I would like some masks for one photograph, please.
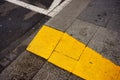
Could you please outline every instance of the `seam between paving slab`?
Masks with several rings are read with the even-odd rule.
[[[70,72],[72,72],[73,74],[76,74],[78,76],[82,77],[88,80],[92,80],[93,78],[97,80],[101,80],[102,79],[103,80],[103,79],[106,79],[106,80],[112,80],[115,79],[115,80],[119,80],[119,79],[117,79],[117,77],[116,77],[119,74],[119,71],[120,71],[120,67],[112,63],[112,62],[110,62],[110,60],[105,59],[103,56],[102,56],[100,54],[89,48],[91,48],[85,47],[85,45],[84,46],[81,46],[81,44],[79,44],[79,43],[82,43],[80,42],[74,45],[75,47],[77,44],[79,44],[79,46],[77,46],[78,47],[78,49],[77,48],[75,48],[76,50],[74,51],[74,48],[72,48],[70,47],[71,45],[74,41],[72,41],[72,37],[68,35],[63,35],[63,37],[62,38],[65,37],[65,39],[64,38],[62,44],[61,45],[59,44],[63,40],[61,39],[61,41],[60,41],[60,39],[58,39],[59,42],[57,42],[57,44],[55,43],[57,45],[57,47],[55,48],[55,46],[53,47],[53,49],[56,49],[54,51],[52,50],[52,53],[51,52],[49,53],[49,51],[48,52],[49,53],[49,56],[48,57],[44,57],[44,56],[46,56],[44,52],[48,51],[46,49],[43,51],[42,56],[43,57],[48,60],[49,62],[53,63],[54,65],[56,65]],[[51,33],[49,33],[49,27],[44,25],[42,29],[43,29],[43,33],[41,33],[42,34],[44,35],[44,37],[42,36],[42,38],[40,37],[41,35],[40,35],[40,32],[36,36],[40,36],[36,38],[36,37],[33,39],[33,41],[30,43],[30,46],[28,46],[27,50],[29,50],[30,52],[33,52],[34,54],[37,54],[37,55],[41,56],[41,53],[37,53],[37,51],[40,51],[40,50],[42,47],[39,46],[35,44],[39,42],[36,41],[45,40],[46,41],[46,40],[49,40],[49,38],[51,35],[49,35],[49,37],[45,37],[46,34],[48,35],[48,34],[51,34]],[[68,56],[70,55],[71,52],[72,52],[72,54],[80,50],[79,49],[83,48],[82,50],[84,50],[83,54],[81,52],[82,56],[80,57],[80,60],[78,61],[71,58],[70,57],[73,57],[73,55],[69,57],[66,56],[64,54],[66,54],[67,53]],[[48,47],[49,45],[52,45],[52,44],[48,44],[46,42],[42,43],[42,44],[47,44],[46,46],[43,47],[44,48]],[[97,73],[98,69],[100,69],[100,71],[96,77],[95,74]],[[93,67],[91,69],[87,69],[87,67]],[[95,63],[95,65],[94,66],[91,66],[91,64]],[[113,72],[109,72],[109,70],[111,70],[112,69]],[[65,40],[68,40],[68,41],[66,41],[65,43],[64,42]],[[89,70],[90,70],[91,73],[89,74]],[[58,47],[58,51],[56,51],[58,46]],[[84,69],[86,69],[86,71],[84,72]],[[44,34],[44,30],[46,30]],[[62,34],[66,34],[66,33],[62,33]],[[107,64],[108,66],[104,65]],[[53,31],[56,29],[53,29]],[[71,50],[71,52],[68,51]],[[64,51],[67,51],[67,52],[64,52]],[[93,55],[90,57],[90,55]],[[83,60],[83,62],[80,61]],[[87,60],[87,61],[84,61],[84,60]],[[44,29],[46,27],[46,29]],[[46,33],[46,31],[48,32]],[[59,31],[57,33],[59,33]],[[71,42],[69,43],[69,41]],[[53,41],[52,43],[54,43]],[[65,46],[64,44],[66,44]],[[60,45],[60,47],[58,47]],[[88,54],[87,56],[86,54]],[[92,59],[92,61],[90,61]],[[83,62],[85,63],[83,64]],[[100,65],[102,66],[100,67]],[[80,70],[79,68],[81,68]],[[92,77],[91,75],[93,75]],[[56,35],[56,34],[53,34]],[[38,44],[41,45],[41,44]],[[48,31],[47,30],[48,29]],[[50,31],[50,32],[52,32]],[[47,39],[45,40],[45,39]],[[80,48],[80,47],[82,47]],[[61,54],[61,53],[63,53]],[[98,60],[96,61],[96,60]],[[75,66],[75,65],[77,65]],[[76,68],[76,67],[78,67]],[[104,72],[106,72],[104,73]],[[92,73],[94,73],[92,74]],[[51,29],[51,28],[50,29]],[[44,37],[45,37],[45,38]],[[71,41],[72,41],[72,42]],[[67,43],[68,42],[68,43]],[[68,46],[67,46],[68,45]],[[80,46],[80,47],[79,46]],[[70,48],[69,47],[70,47]],[[84,47],[84,48],[83,48]],[[85,49],[85,50],[84,49]],[[73,50],[73,51],[72,50]],[[79,53],[79,52],[78,52]],[[83,57],[84,56],[84,57]],[[97,57],[97,58],[96,58]],[[90,62],[89,61],[90,61]],[[88,62],[89,62],[89,63]],[[93,68],[94,68],[94,69]],[[108,70],[108,71],[107,70]],[[94,75],[93,74],[94,74]]]

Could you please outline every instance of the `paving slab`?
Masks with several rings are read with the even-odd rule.
[[[117,32],[111,30],[105,29],[107,28],[100,27],[93,38],[92,39],[89,43],[88,46],[98,52],[105,57],[109,59],[113,62],[118,65],[120,65],[120,52],[119,54],[120,50],[120,34]]]
[[[106,25],[108,22],[113,13],[117,12],[116,11],[116,6],[115,6],[118,1],[119,0],[93,0],[83,12],[79,15],[79,19],[93,23],[97,25],[99,25],[103,27],[106,27]]]
[[[3,71],[2,72],[0,75],[0,80],[29,80],[36,74],[43,64],[44,64],[45,60],[28,52],[26,51],[25,51],[11,64]]]
[[[107,25],[107,29],[113,30],[120,33],[120,14],[113,14],[113,15]]]
[[[82,21],[78,19],[76,19],[72,25],[68,28],[66,32],[78,40],[82,42],[87,45],[88,43],[92,38],[95,33],[99,27],[93,24],[83,21]]]
[[[32,80],[67,80],[70,74],[70,73],[64,70],[59,68],[48,62],[47,61],[44,65],[34,77]]]
[[[84,8],[85,10],[85,7],[89,4],[91,0],[72,0],[61,12],[54,17],[49,20],[46,24],[46,25],[50,26],[59,30],[65,31],[71,24],[76,18],[83,10]]]

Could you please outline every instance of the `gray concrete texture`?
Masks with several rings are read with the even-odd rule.
[[[118,6],[118,3],[120,3],[120,1],[116,0],[92,0],[92,1],[82,12],[78,17],[67,30],[66,32],[68,33],[75,38],[80,41],[84,43],[94,50],[101,54],[105,57],[109,59],[114,63],[118,65],[120,65],[120,39],[120,33],[119,35],[120,29],[120,19],[119,10],[120,6]]]
[[[38,71],[41,67],[45,61],[45,60],[28,52],[26,51],[22,53],[13,63],[0,74],[0,80],[30,80]]]
[[[120,2],[119,0],[93,0],[84,11],[80,14],[79,19],[93,23],[97,25],[99,25],[103,27],[107,27],[106,26],[109,20],[113,14],[119,14],[120,12],[120,4],[119,6]]]
[[[90,0],[72,0],[72,2],[65,7],[59,14],[49,20],[46,24],[47,25],[48,25],[54,28],[62,31],[66,31],[66,30],[76,18],[85,8],[90,2]]]
[[[76,19],[73,23],[67,30],[66,32],[78,40],[82,42],[87,45],[92,38],[93,36],[96,32],[99,27],[93,24],[79,20],[80,19]]]
[[[46,62],[36,75],[34,76],[33,80],[67,80],[70,74],[70,73],[55,66],[50,63]]]
[[[120,34],[119,33],[112,30],[109,30],[105,28],[101,27],[100,27],[92,39],[89,43],[88,46],[98,52],[105,57],[109,59],[114,63],[118,65],[120,65]]]
[[[120,14],[113,14],[107,25],[107,29],[113,30],[120,33]],[[120,12],[119,11],[119,13],[120,13]]]

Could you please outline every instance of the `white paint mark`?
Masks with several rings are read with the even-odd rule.
[[[53,10],[55,7],[59,5],[62,0],[54,0],[51,5],[49,9],[49,10]]]
[[[33,11],[47,15],[48,14],[48,10],[46,10],[42,8],[37,7],[33,5],[26,3],[22,1],[16,0],[5,0],[12,3],[23,7]]]
[[[49,16],[53,16],[53,17],[58,14],[61,10],[69,4],[72,0],[65,0],[65,1],[53,10],[51,10],[53,11],[48,14]]]
[[[39,13],[53,17],[61,11],[65,6],[69,4],[72,0],[66,0],[62,3],[61,4],[59,3],[63,0],[54,0],[52,4],[48,10],[35,6],[24,2],[19,0],[5,0],[11,3],[15,4],[28,9]],[[59,4],[60,4],[60,5],[59,6]]]

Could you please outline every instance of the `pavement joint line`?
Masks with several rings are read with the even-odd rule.
[[[90,80],[94,80],[92,79],[99,80],[120,80],[120,66],[116,65],[109,60],[104,57],[97,52],[87,46],[83,46],[86,44],[81,43],[83,42],[78,41],[68,34],[64,32],[60,31],[57,30],[48,26],[44,25],[41,29],[36,36],[38,36],[39,37],[35,37],[27,48],[27,50],[39,56],[44,58],[49,62],[57,66],[74,74],[85,79]],[[76,52],[78,52],[80,55],[80,59],[79,60],[71,59],[74,57],[76,58],[75,53]],[[43,40],[44,40],[44,42],[40,44],[38,43]],[[47,53],[47,58],[45,52],[47,52],[50,54],[48,55]],[[46,48],[44,49],[43,50],[41,54],[41,52],[42,48]],[[74,44],[74,48],[70,46]],[[51,51],[47,51],[50,47]],[[79,50],[80,50],[84,50],[80,53]],[[48,40],[50,40],[50,42],[45,42]],[[74,42],[76,41],[77,41],[75,45]],[[51,36],[54,37],[54,38],[51,38]],[[49,32],[53,32],[53,34],[51,33]],[[57,36],[57,40],[55,37]],[[37,47],[36,45],[37,42]],[[54,47],[53,45],[54,43]],[[69,57],[73,57],[71,58]],[[44,46],[41,46],[42,45]],[[50,46],[51,45],[53,46]],[[73,54],[74,52],[74,55]],[[65,56],[66,55],[68,56]]]
[[[86,45],[87,47],[88,45],[97,32],[98,31],[100,27],[98,27],[95,32],[92,36],[91,38]]]
[[[43,26],[42,28],[35,37],[36,39],[31,42],[33,43],[30,43],[29,47],[26,49],[32,52],[39,53],[38,56],[42,56],[43,58],[48,59],[50,55],[54,49],[61,37],[62,37],[63,34],[64,33],[55,29],[53,29],[47,26]],[[37,48],[38,47],[38,48],[41,47],[41,51],[39,52]],[[44,36],[48,37],[48,39],[45,39]],[[39,41],[39,39],[42,39],[44,41]],[[32,46],[36,47],[36,49],[31,48],[34,47]],[[38,44],[36,44],[37,41]],[[45,43],[47,44],[42,44]],[[44,54],[39,54],[42,53]],[[47,34],[48,33],[50,34]],[[42,45],[39,45],[40,44]],[[48,45],[49,44],[51,45]],[[47,52],[44,52],[45,51]]]
[[[48,60],[44,61],[44,62],[40,69],[44,66],[47,61]],[[39,71],[31,78],[32,80],[39,72]]]
[[[54,0],[49,9],[47,10],[47,9],[45,9],[35,6],[19,0],[5,0],[11,3],[21,6],[20,6],[28,9],[37,12],[37,13],[40,13],[51,17],[53,17],[59,13],[65,6],[68,5],[72,0],[66,0],[60,4],[61,1],[63,0]],[[59,4],[60,4],[60,5]]]
[[[61,40],[63,36],[62,35],[58,42],[54,48],[52,52],[48,58],[49,59],[54,51],[55,51],[55,49]]]

